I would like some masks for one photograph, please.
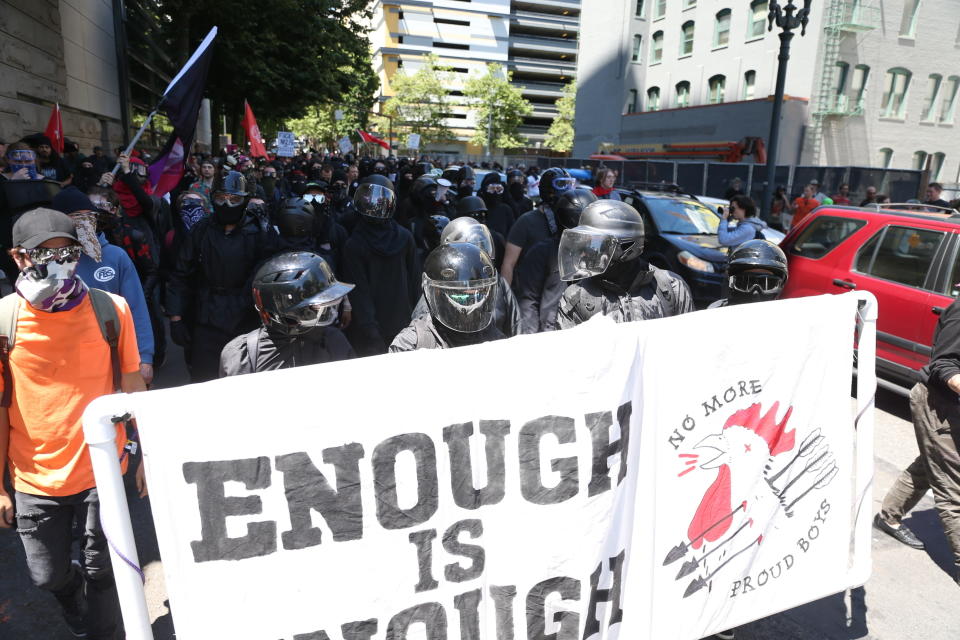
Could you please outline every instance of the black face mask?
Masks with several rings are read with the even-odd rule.
[[[459,198],[471,196],[473,195],[473,188],[468,185],[460,185],[457,190],[457,194]]]
[[[263,177],[260,183],[263,187],[264,191],[268,198],[273,196],[277,181],[275,177]]]
[[[98,233],[109,233],[118,227],[120,221],[118,217],[109,211],[97,210],[96,227]]]
[[[475,212],[468,215],[476,220],[482,224],[486,224],[487,218],[487,212],[483,211]]]
[[[331,190],[330,194],[332,200],[335,205],[340,206],[349,199],[348,187],[344,186],[334,186]]]
[[[213,218],[218,224],[225,225],[238,225],[243,219],[246,212],[245,203],[232,207],[226,204],[221,205],[213,203]]]
[[[521,200],[525,195],[524,184],[515,182],[510,184],[508,188],[511,196],[516,200]]]

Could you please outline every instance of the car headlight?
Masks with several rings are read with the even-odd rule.
[[[715,270],[712,264],[695,256],[691,253],[687,251],[682,251],[678,253],[678,258],[681,263],[692,270],[702,272],[713,273]]]

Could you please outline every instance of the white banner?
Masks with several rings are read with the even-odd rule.
[[[415,150],[420,148],[421,138],[420,134],[412,133],[408,135],[408,148]]]
[[[338,141],[339,148],[342,154],[347,154],[353,151],[353,144],[348,136],[345,136]]]
[[[849,395],[856,298],[851,294],[733,307],[649,322],[614,325],[604,318],[573,330],[528,336],[446,351],[418,351],[248,376],[133,396],[170,602],[179,639],[242,638],[301,640],[471,640],[696,639],[845,589],[863,581],[870,546],[852,544],[855,526],[869,527],[869,513],[857,515],[856,475],[873,473],[855,462],[856,434]]]
[[[277,156],[282,157],[293,157],[296,152],[296,140],[293,132],[287,132],[281,131],[277,133]]]

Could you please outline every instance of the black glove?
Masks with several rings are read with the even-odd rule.
[[[188,347],[191,342],[190,330],[182,320],[178,321],[170,321],[170,333],[172,341],[177,345],[181,347]]]

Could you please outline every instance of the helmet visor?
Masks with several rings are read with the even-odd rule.
[[[563,231],[558,254],[558,262],[560,277],[562,281],[572,281],[586,278],[604,273],[611,263],[618,248],[617,240],[612,236],[593,231],[581,229],[568,229]]]
[[[445,244],[450,243],[465,242],[476,246],[486,253],[492,260],[495,259],[495,249],[491,234],[486,225],[474,225],[466,228],[456,229],[448,225],[441,236],[441,243]]]
[[[766,296],[779,294],[782,290],[784,285],[784,278],[778,275],[770,273],[752,272],[743,272],[730,276],[729,285],[731,290],[747,295]]]
[[[426,298],[434,318],[449,329],[463,333],[473,333],[481,331],[490,325],[493,318],[497,279],[493,278],[465,281],[442,281],[432,280],[424,274],[423,287]]]
[[[382,219],[388,219],[393,216],[395,205],[395,193],[390,189],[378,184],[367,183],[359,186],[354,197],[354,203],[358,212],[363,215],[373,218]]]
[[[559,193],[576,188],[577,182],[575,178],[562,176],[556,178],[552,181],[552,185],[555,191]]]

